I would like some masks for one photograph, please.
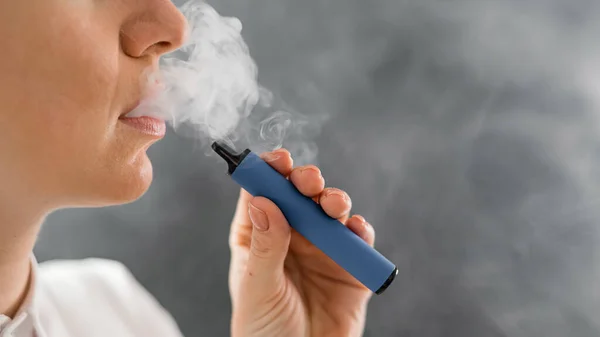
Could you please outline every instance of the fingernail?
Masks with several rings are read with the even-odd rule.
[[[359,215],[355,215],[354,217],[358,218],[363,225],[366,225],[367,224],[366,220],[363,216]]]
[[[330,189],[326,194],[327,197],[336,195],[342,197],[342,198],[347,204],[350,209],[351,205],[351,201],[348,195],[348,194],[343,191],[335,189]]]
[[[335,189],[329,189],[326,194],[327,196],[331,196],[336,195],[342,197],[343,199],[347,199],[348,198],[346,193],[342,191]]]
[[[300,171],[301,175],[310,174],[311,174],[311,172],[315,174],[320,178],[322,178],[322,174],[321,174],[320,170],[317,169],[313,167],[303,167],[305,168],[301,168]]]
[[[274,153],[275,152],[270,152],[265,154],[263,160],[265,160],[267,162],[271,162],[276,160],[280,158],[280,154]]]
[[[248,210],[250,218],[255,228],[261,231],[266,231],[269,227],[268,218],[265,212],[264,212],[256,207],[250,203],[249,202],[249,206]]]

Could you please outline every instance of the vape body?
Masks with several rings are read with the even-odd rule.
[[[269,199],[277,205],[293,228],[369,289],[378,294],[382,293],[391,283],[398,272],[395,265],[339,221],[328,216],[316,202],[300,193],[293,184],[254,153],[248,150],[238,155],[232,153],[230,149],[215,143],[212,147],[229,163],[229,173],[233,180],[253,196],[261,196]]]

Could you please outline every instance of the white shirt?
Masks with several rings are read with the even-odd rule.
[[[115,261],[100,259],[89,259],[69,261],[54,261],[38,264],[32,258],[32,276],[28,294],[23,305],[13,320],[0,314],[0,337],[131,337],[135,336],[152,337],[183,337],[176,323],[167,311],[137,281],[124,265]]]

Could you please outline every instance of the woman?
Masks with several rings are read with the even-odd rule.
[[[142,118],[128,119],[123,117],[145,95],[140,90],[139,76],[147,66],[156,66],[161,55],[179,47],[184,39],[185,19],[169,0],[131,0],[111,1],[89,0],[0,0],[0,39],[3,45],[0,67],[0,162],[0,314],[0,336],[77,337],[92,336],[180,336],[176,323],[121,264],[105,260],[57,261],[37,266],[31,254],[41,223],[51,211],[69,207],[99,207],[131,202],[143,195],[152,181],[152,168],[145,150],[164,135],[165,123]],[[229,283],[233,310],[231,329],[233,336],[361,336],[364,326],[367,306],[371,293],[290,228],[282,214],[272,202],[263,198],[253,198],[242,190],[231,228],[230,244],[232,255]],[[263,155],[270,165],[289,177],[302,193],[317,199],[328,214],[339,219],[370,244],[375,240],[372,228],[361,216],[348,217],[351,201],[344,191],[326,188],[318,168],[311,166],[292,168],[292,159],[287,151],[279,150]]]

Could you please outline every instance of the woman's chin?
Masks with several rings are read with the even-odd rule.
[[[119,181],[114,181],[115,185],[111,194],[113,196],[112,201],[113,205],[125,204],[134,202],[141,198],[146,193],[150,187],[153,179],[153,166],[145,153],[139,158],[139,162],[132,163],[129,174],[121,175]]]
[[[78,200],[71,202],[69,207],[100,207],[121,205],[134,202],[141,198],[148,190],[153,180],[153,172],[152,165],[146,153],[127,165],[122,166],[117,170],[112,170],[103,174],[98,174],[94,179],[94,183],[84,190],[80,190],[77,194],[81,196]],[[104,179],[98,179],[98,177],[104,177]]]

